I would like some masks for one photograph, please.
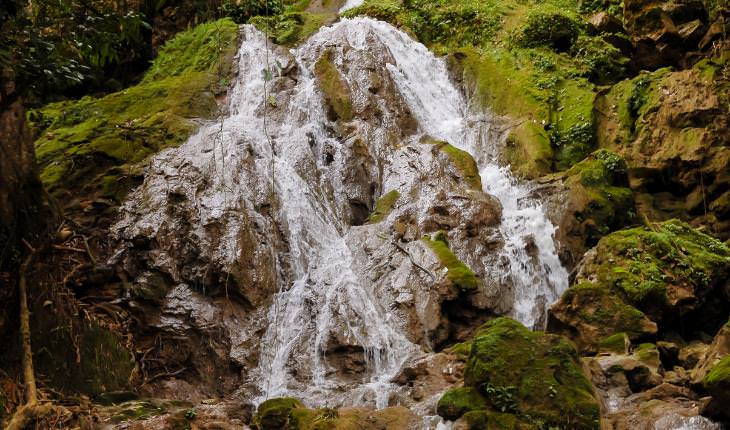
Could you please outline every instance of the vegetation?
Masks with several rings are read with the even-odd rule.
[[[470,291],[478,288],[478,281],[473,271],[464,263],[450,250],[447,238],[445,232],[441,231],[435,235],[433,239],[425,237],[421,240],[428,246],[447,270],[447,277],[455,287],[461,291]]]
[[[579,13],[584,11],[575,0],[554,0],[535,4],[518,1],[479,1],[463,0],[444,2],[376,0],[367,0],[362,6],[346,12],[346,16],[367,15],[388,21],[411,33],[438,53],[449,54],[456,66],[461,67],[468,82],[474,87],[478,101],[496,112],[516,119],[504,157],[521,176],[536,177],[556,169],[565,170],[581,160],[593,150],[595,143],[595,129],[593,113],[595,90],[593,83],[615,82],[624,76],[626,60],[618,50],[606,42],[602,36],[589,34],[586,23]]]
[[[385,194],[376,202],[374,211],[368,218],[367,222],[371,224],[375,224],[380,222],[388,216],[388,215],[393,209],[396,203],[400,196],[400,194],[396,189]]]
[[[50,191],[60,193],[67,189],[84,188],[99,189],[106,198],[118,201],[130,187],[128,181],[134,180],[135,164],[164,148],[182,143],[196,127],[191,120],[195,118],[214,118],[218,113],[215,95],[226,88],[230,59],[235,51],[237,27],[229,18],[201,25],[179,35],[164,47],[141,83],[128,89],[99,98],[86,97],[79,100],[54,103],[29,113],[39,136],[36,142],[36,152],[42,169],[41,178]]]

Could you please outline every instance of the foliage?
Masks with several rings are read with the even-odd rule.
[[[131,186],[126,182],[134,179],[134,165],[160,149],[182,143],[196,127],[191,118],[201,117],[210,118],[218,114],[215,95],[228,72],[227,68],[236,49],[237,27],[229,18],[217,22],[207,23],[179,35],[165,46],[142,83],[101,98],[85,97],[80,100],[52,103],[29,114],[40,137],[36,142],[36,151],[41,169],[41,178],[52,193],[57,194],[76,187],[88,187],[100,188],[104,195],[112,201],[121,199]]]
[[[17,7],[9,12],[5,9],[0,38],[0,66],[14,70],[17,85],[30,95],[41,98],[48,95],[57,94],[71,88],[105,79],[106,71],[124,66],[136,70],[147,61],[145,54],[149,51],[145,37],[149,27],[143,15],[137,12],[118,9],[114,2],[103,0],[41,0],[27,3],[15,2]]]
[[[253,16],[269,16],[278,14],[283,11],[284,6],[281,0],[225,0],[220,7],[220,10],[223,15],[229,17],[239,24],[246,24]]]

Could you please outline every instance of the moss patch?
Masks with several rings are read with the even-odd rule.
[[[438,232],[433,239],[426,237],[421,239],[432,251],[437,257],[441,263],[447,270],[447,277],[455,287],[462,291],[470,291],[478,288],[478,281],[473,271],[454,254],[450,249],[447,241],[443,232]]]
[[[651,229],[642,227],[618,231],[603,238],[598,244],[596,258],[583,270],[594,275],[598,283],[615,291],[633,305],[656,318],[660,318],[661,311],[678,302],[674,290],[690,288],[696,295],[703,297],[716,283],[725,281],[730,271],[730,248],[721,242],[677,220],[671,220],[666,222],[653,224]]]
[[[469,188],[481,191],[482,189],[481,179],[477,164],[472,155],[465,151],[461,150],[446,142],[431,140],[425,141],[430,144],[436,145],[439,150],[448,156],[449,160],[458,173],[460,178]]]
[[[473,345],[465,370],[464,384],[484,397],[488,403],[480,419],[490,420],[489,413],[497,412],[510,414],[532,425],[540,424],[575,429],[594,429],[598,427],[599,411],[598,405],[592,394],[591,384],[582,373],[577,352],[569,342],[558,336],[530,331],[519,323],[507,318],[498,318],[487,323],[478,329],[473,341]],[[460,406],[465,405],[471,406],[480,405],[473,391],[463,390],[459,392],[449,391],[439,404]],[[454,407],[452,419],[459,408]],[[450,398],[469,401],[449,401]],[[452,410],[444,408],[444,413]]]
[[[353,119],[353,112],[352,97],[349,85],[339,71],[332,61],[332,50],[326,50],[316,63],[314,71],[320,88],[322,90],[327,108],[327,113],[330,120],[334,121],[338,120],[349,121]]]
[[[571,198],[577,205],[576,219],[580,222],[585,230],[583,236],[587,247],[595,246],[600,238],[612,231],[622,228],[635,222],[636,214],[633,195],[628,185],[627,167],[625,161],[618,155],[606,150],[598,150],[582,161],[574,166],[565,173],[565,184],[571,194]]]
[[[164,148],[181,144],[196,128],[193,118],[213,118],[219,113],[214,95],[224,89],[232,57],[236,50],[237,26],[229,18],[201,25],[180,34],[166,44],[141,83],[128,89],[99,98],[88,97],[78,100],[50,104],[29,114],[39,136],[36,142],[36,151],[41,169],[41,178],[48,189],[58,197],[63,196],[65,190],[80,190],[98,189],[109,199],[120,201],[129,188],[117,189],[107,186],[113,182],[126,180],[135,174],[134,165]]]
[[[449,420],[455,420],[468,412],[473,411],[484,410],[488,408],[488,403],[484,396],[474,387],[461,387],[448,390],[440,399],[437,406],[437,411],[439,415]]]
[[[265,401],[261,404],[254,419],[254,423],[259,430],[276,430],[288,428],[293,419],[292,414],[293,410],[297,409],[304,408],[303,404],[297,399],[293,398],[276,398]]]
[[[400,194],[396,189],[385,194],[376,202],[374,210],[372,214],[368,218],[367,222],[371,224],[379,223],[388,216],[393,209],[396,203],[400,196]]]

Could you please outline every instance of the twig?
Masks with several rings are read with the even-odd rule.
[[[432,281],[433,282],[437,281],[436,280],[435,276],[428,270],[419,264],[415,261],[410,253],[394,240],[391,240],[391,243],[400,251],[408,256],[412,264],[416,267],[428,274]]]

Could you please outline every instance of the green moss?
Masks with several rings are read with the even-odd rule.
[[[605,337],[597,342],[598,352],[614,353],[623,354],[627,352],[629,344],[629,339],[627,333],[622,332],[606,337]]]
[[[526,2],[518,0],[496,1],[454,0],[437,2],[421,0],[404,2],[392,0],[367,0],[362,6],[348,11],[345,16],[368,15],[390,22],[413,35],[437,53],[451,54],[452,64],[463,70],[466,83],[474,89],[475,100],[483,107],[513,118],[515,126],[505,158],[515,172],[523,176],[536,177],[555,169],[564,170],[583,159],[595,146],[593,107],[595,88],[590,81],[602,82],[616,79],[622,76],[625,59],[600,36],[588,36],[587,25],[579,15],[580,2],[573,0],[550,0],[543,2]]]
[[[290,424],[293,420],[292,416],[292,412],[297,409],[304,409],[303,405],[298,399],[292,398],[277,398],[271,399],[264,402],[259,406],[255,417],[254,422],[259,430],[278,430],[288,428]]]
[[[624,230],[613,233],[600,240],[597,249],[597,256],[592,266],[586,268],[587,272],[595,274],[599,283],[610,288],[614,288],[635,306],[655,315],[670,304],[667,295],[668,285],[687,285],[699,292],[706,291],[714,284],[726,278],[730,273],[730,248],[721,242],[677,220],[671,220],[663,223],[653,224],[652,229],[642,227]]]
[[[376,202],[374,211],[368,218],[367,222],[371,224],[379,223],[388,216],[393,209],[396,203],[400,196],[400,194],[396,189],[385,194]]]
[[[478,281],[474,272],[453,253],[449,248],[448,244],[445,240],[437,238],[431,239],[425,236],[422,240],[432,251],[447,270],[447,277],[455,287],[462,291],[470,291],[478,288]]]
[[[579,318],[597,329],[596,337],[600,338],[612,335],[617,332],[624,332],[632,339],[639,338],[646,335],[646,325],[648,321],[645,314],[626,302],[609,287],[588,282],[583,282],[569,288],[564,294],[561,300],[567,303],[571,303],[572,308],[576,310]]]
[[[44,183],[51,192],[58,195],[69,189],[98,189],[103,178],[110,176],[122,178],[131,173],[135,164],[164,148],[181,144],[197,128],[193,118],[212,118],[218,114],[215,95],[228,72],[232,57],[236,49],[237,27],[229,18],[201,25],[178,35],[165,46],[140,84],[101,98],[86,97],[82,99],[50,104],[29,114],[39,136],[35,147]],[[120,192],[108,198],[121,198]]]
[[[582,373],[578,355],[574,347],[561,337],[538,332],[532,332],[517,322],[507,318],[497,318],[479,328],[473,340],[473,347],[465,369],[464,384],[478,391],[488,400],[488,410],[512,413],[532,423],[541,422],[545,424],[575,429],[594,429],[598,427],[599,410],[597,402],[593,397],[590,383]],[[454,416],[458,411],[454,407]]]
[[[599,239],[610,232],[634,223],[635,219],[635,210],[633,194],[628,185],[627,167],[625,161],[615,153],[605,150],[598,150],[582,161],[574,166],[565,173],[565,185],[570,191],[573,200],[579,208],[575,215],[578,220],[582,222],[585,229],[584,235],[586,246],[590,247],[595,246]]]
[[[703,380],[704,385],[710,387],[722,386],[726,387],[730,387],[730,355],[726,355],[709,371]]]
[[[315,75],[322,91],[328,108],[328,117],[333,121],[337,120],[348,121],[352,120],[353,116],[352,96],[349,86],[346,81],[332,61],[332,50],[326,50],[315,65]]]
[[[437,146],[439,150],[447,155],[451,163],[459,173],[461,180],[465,182],[468,187],[475,190],[482,190],[481,178],[477,164],[473,157],[468,152],[461,150],[446,142],[438,141],[430,139],[426,142]]]
[[[448,350],[449,352],[458,356],[466,358],[470,355],[472,345],[471,342],[462,342],[451,346]]]
[[[183,32],[164,45],[159,54],[144,77],[143,84],[175,76],[179,76],[192,72],[207,72],[221,68],[230,67],[224,61],[226,52],[231,46],[236,44],[237,36],[237,25],[230,19],[223,19],[202,24],[189,31]]]
[[[448,390],[440,399],[437,406],[437,411],[439,415],[449,420],[456,420],[464,414],[471,411],[483,410],[488,408],[488,404],[485,398],[476,388],[470,387],[462,387]]]
[[[580,35],[582,23],[576,15],[546,4],[532,9],[528,12],[524,21],[519,27],[515,29],[512,38],[519,47],[531,48],[545,46],[557,51],[565,52],[570,49]]]
[[[110,416],[110,421],[114,423],[119,423],[131,420],[138,420],[160,415],[165,413],[165,408],[160,405],[150,401],[132,401],[113,407],[117,411]]]

